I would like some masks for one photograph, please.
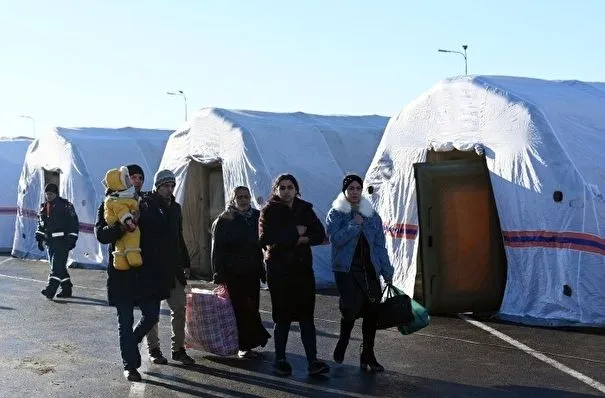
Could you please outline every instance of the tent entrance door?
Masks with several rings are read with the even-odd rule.
[[[485,160],[478,158],[414,164],[419,216],[419,267],[421,272],[423,304],[434,313],[487,312],[499,311],[506,282],[506,260],[500,226]]]
[[[185,182],[184,197],[182,205],[183,211],[183,234],[190,256],[192,267],[192,271],[197,277],[211,278],[213,273],[211,262],[211,227],[214,220],[225,208],[225,199],[223,182],[222,167],[220,163],[203,164],[192,160],[188,166],[187,176]]]

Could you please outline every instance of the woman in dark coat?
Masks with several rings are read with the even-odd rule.
[[[301,336],[308,362],[308,371],[311,375],[329,372],[329,368],[327,364],[317,359],[316,332],[314,323],[315,287],[311,246],[323,244],[326,231],[314,212],[311,204],[299,198],[300,192],[297,180],[290,174],[279,175],[273,185],[273,195],[261,212],[259,224],[260,240],[265,250],[265,258],[267,269],[267,280],[272,302],[272,314],[274,322],[275,357],[274,370],[281,375],[290,375],[292,369],[286,358],[285,351],[291,322],[298,322],[300,326]]]
[[[335,276],[335,280],[340,296],[340,309],[342,315],[339,340],[334,351],[334,362],[342,363],[356,318],[363,317],[362,325],[363,341],[360,359],[360,367],[364,370],[381,372],[385,369],[377,361],[374,354],[374,343],[376,332],[378,306],[381,301],[381,287],[379,279],[381,275],[386,284],[391,284],[394,270],[390,262],[386,248],[382,220],[374,210],[370,201],[362,196],[363,181],[359,176],[352,174],[345,177],[342,184],[342,192],[334,201],[328,214],[326,222],[332,248],[332,266]]]
[[[239,186],[234,189],[226,211],[221,214],[214,223],[213,231],[212,263],[214,271],[214,284],[226,284],[233,307],[237,323],[239,347],[239,358],[252,358],[256,356],[251,350],[259,346],[264,347],[271,336],[263,326],[259,311],[260,299],[260,281],[266,280],[261,249],[258,234],[258,223],[260,212],[250,206],[250,192],[247,187]]]
[[[137,221],[141,231],[141,240],[140,244],[143,260],[143,266],[123,271],[113,268],[113,255],[115,242],[124,235],[125,229],[121,224],[107,225],[104,218],[104,203],[100,205],[94,230],[97,240],[103,244],[109,244],[109,258],[107,270],[108,275],[107,284],[108,304],[116,307],[118,318],[118,331],[125,376],[129,381],[141,381],[141,376],[137,370],[142,365],[138,345],[149,331],[158,321],[161,300],[168,298],[170,289],[169,280],[164,273],[165,265],[169,260],[168,253],[162,252],[162,240],[166,239],[169,229],[157,207],[152,203],[142,199],[140,207],[140,216]],[[134,307],[139,307],[142,314],[140,321],[134,326]]]

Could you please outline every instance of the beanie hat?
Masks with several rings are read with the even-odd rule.
[[[162,184],[169,183],[169,182],[176,183],[176,179],[174,174],[172,171],[164,169],[157,172],[154,177],[154,186],[156,189],[162,185]]]
[[[51,192],[56,194],[57,196],[59,193],[59,191],[57,185],[53,183],[50,183],[45,186],[44,190],[45,194],[47,192]]]
[[[144,172],[142,168],[139,165],[135,164],[129,164],[131,165],[127,165],[129,175],[139,174],[141,175],[143,180],[145,179]]]
[[[342,188],[342,192],[344,193],[348,187],[352,182],[358,182],[363,188],[363,180],[357,175],[353,174],[349,174],[343,179]]]

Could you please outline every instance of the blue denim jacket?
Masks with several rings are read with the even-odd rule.
[[[364,234],[369,244],[371,261],[376,271],[377,276],[381,275],[387,279],[392,279],[394,271],[387,253],[383,226],[381,218],[373,209],[368,199],[362,197],[359,207],[359,212],[364,218],[364,222],[360,225],[355,223],[351,205],[342,192],[334,201],[326,219],[327,231],[331,242],[332,262],[332,271],[349,272],[360,233]]]

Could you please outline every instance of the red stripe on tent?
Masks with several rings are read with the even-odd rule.
[[[592,241],[599,244],[605,244],[605,239],[593,234],[582,233],[576,232],[565,232],[543,231],[526,231],[503,231],[503,236],[506,240],[506,238],[538,237],[555,237],[566,238],[579,239],[583,240]]]
[[[38,215],[37,211],[31,210],[32,209],[17,208],[17,214],[23,217],[37,219]],[[94,224],[84,223],[79,223],[79,232],[93,234],[94,232]]]
[[[534,248],[539,247],[546,248],[567,249],[592,253],[601,255],[605,255],[605,250],[597,247],[586,245],[572,243],[531,241],[529,242],[509,242],[505,241],[505,246],[513,248]]]
[[[16,215],[17,213],[17,207],[0,207],[0,215]]]
[[[416,239],[418,232],[418,226],[411,224],[384,224],[383,226],[385,234],[386,234],[394,238],[412,240]]]

